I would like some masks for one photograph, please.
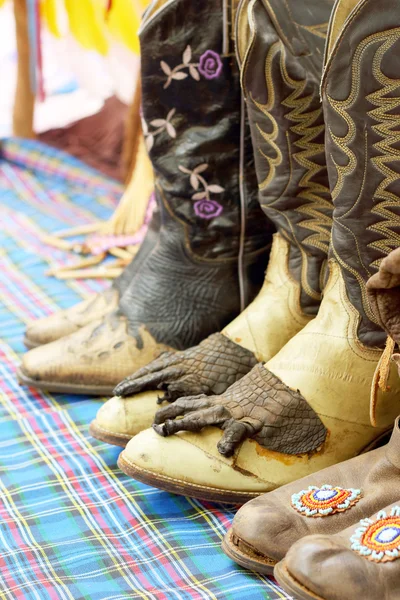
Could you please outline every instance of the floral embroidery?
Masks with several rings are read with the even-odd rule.
[[[213,79],[218,77],[221,73],[223,67],[222,62],[219,55],[215,52],[211,50],[207,50],[200,58],[198,68],[200,73],[207,79]]]
[[[150,122],[150,126],[156,129],[149,131],[149,127],[144,119],[142,119],[142,125],[143,133],[145,138],[147,151],[150,152],[154,144],[154,138],[165,130],[172,139],[176,138],[176,131],[171,121],[176,112],[175,108],[170,111],[165,119],[155,119]]]
[[[172,69],[164,60],[160,64],[163,71],[167,76],[167,80],[164,85],[164,89],[169,87],[173,80],[181,80],[186,79],[189,75],[197,81],[200,81],[200,74],[209,80],[218,78],[222,72],[223,64],[219,55],[212,50],[207,50],[200,58],[198,63],[192,62],[192,50],[190,45],[188,45],[182,55],[182,63]],[[183,71],[188,68],[188,73]]]
[[[339,512],[343,512],[358,502],[361,497],[361,490],[357,489],[344,489],[340,487],[333,487],[329,485],[324,485],[320,487],[311,486],[307,489],[293,495],[291,501],[292,507],[305,516],[310,517],[324,517]]]
[[[218,202],[210,197],[210,193],[217,194],[224,192],[224,188],[215,184],[209,185],[205,179],[201,174],[208,168],[208,164],[201,164],[192,171],[182,166],[179,166],[180,171],[186,174],[190,175],[190,181],[192,188],[197,192],[192,196],[192,200],[195,200],[194,206],[195,214],[199,217],[205,219],[211,219],[219,216],[223,211],[223,206]],[[201,185],[204,190],[198,191]]]
[[[396,506],[391,509],[389,516],[385,511],[380,511],[377,515],[376,520],[369,518],[360,520],[360,526],[354,533],[350,539],[351,543],[351,549],[366,558],[374,562],[387,562],[395,560],[400,557],[400,507]]]

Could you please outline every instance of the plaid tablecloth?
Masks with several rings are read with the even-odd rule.
[[[220,542],[235,512],[221,505],[205,503],[168,494],[138,483],[121,473],[116,466],[119,449],[96,441],[88,435],[88,426],[103,400],[87,397],[47,394],[19,387],[14,376],[20,353],[24,351],[22,337],[25,326],[31,319],[49,314],[60,307],[67,307],[109,284],[97,281],[59,281],[44,275],[50,264],[65,261],[65,253],[43,245],[38,241],[38,231],[49,232],[110,216],[121,194],[121,186],[64,154],[37,143],[9,140],[4,142],[0,164],[0,515],[0,598],[36,600],[117,600],[125,598],[163,599],[214,599],[239,600],[288,598],[272,580],[245,571],[233,564],[220,550]]]

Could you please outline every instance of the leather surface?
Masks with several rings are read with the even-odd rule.
[[[90,387],[103,386],[108,386],[112,388],[135,368],[140,368],[155,359],[160,353],[170,350],[169,346],[161,344],[155,340],[144,326],[140,330],[141,344],[139,348],[135,339],[129,335],[127,320],[118,310],[100,320],[92,323],[72,334],[49,344],[34,349],[23,355],[21,371],[33,381],[81,385]],[[84,386],[81,393],[85,393]]]
[[[232,384],[249,372],[257,361],[253,354],[239,345],[232,342],[226,337],[218,333],[207,338],[198,345],[182,352],[174,352],[166,353],[124,380],[114,390],[115,395],[124,397],[141,392],[157,389],[163,392],[160,396],[160,401],[166,400],[173,403],[177,398],[190,394],[215,394],[222,393]]]
[[[301,454],[317,450],[325,440],[327,432],[320,419],[299,393],[287,390],[283,383],[259,363],[246,375],[228,389],[223,396],[193,396],[180,398],[173,405],[162,408],[155,415],[155,430],[163,436],[171,435],[180,431],[199,431],[208,425],[218,425],[224,430],[224,434],[218,445],[219,452],[225,456],[231,456],[244,440],[250,438],[255,440],[260,446],[285,454]]]
[[[49,343],[59,339],[72,333],[92,322],[101,318],[114,310],[118,308],[119,295],[115,287],[111,287],[104,291],[93,295],[89,298],[68,309],[59,311],[46,317],[34,321],[26,328],[26,338],[32,343],[36,345],[41,345]]]
[[[320,471],[310,476],[300,479],[253,500],[242,507],[235,516],[232,526],[233,533],[238,545],[245,544],[263,555],[278,561],[282,559],[294,543],[305,536],[316,534],[332,535],[356,523],[361,519],[383,508],[400,497],[400,430],[397,422],[389,443],[385,446]],[[291,505],[292,495],[313,486],[319,487],[323,485],[337,486],[347,489],[360,489],[362,493],[361,499],[349,509],[326,517],[310,518],[299,513]]]
[[[135,396],[134,401],[129,404],[126,399],[117,396],[112,398],[103,404],[98,411],[94,423],[96,427],[101,429],[103,433],[110,434],[113,436],[121,436],[125,439],[133,437],[151,426],[156,412],[159,405],[157,392],[144,392]],[[130,409],[133,403],[134,410]]]
[[[241,229],[241,208],[247,213],[244,244],[246,253],[257,250],[266,245],[268,225],[259,207],[251,139],[241,108],[241,96],[238,67],[230,43],[227,48],[224,39],[223,17],[224,1],[206,0],[199,6],[188,0],[175,0],[158,4],[163,6],[147,14],[141,27],[143,115],[148,138],[152,135],[153,143],[150,153],[158,186],[158,196],[163,189],[162,216],[163,227],[168,227],[172,219],[177,223],[185,236],[185,242],[195,256],[207,258],[228,258],[237,261]],[[209,186],[221,186],[223,192],[209,187],[209,200],[222,206],[223,211],[211,218],[202,218],[201,206],[196,209],[194,194],[204,192],[204,182]],[[170,111],[174,111],[169,123],[175,131],[170,135],[168,128],[158,134],[153,133],[159,125],[155,120],[165,119]],[[208,74],[202,66],[202,57],[209,52],[213,53],[216,68]],[[204,166],[196,185],[189,175],[200,165]],[[178,69],[173,76],[181,79],[170,79],[161,66],[161,60],[172,71]],[[244,177],[241,191],[240,168]],[[241,192],[245,201],[242,207],[240,203]],[[189,46],[190,54],[182,56]],[[241,127],[245,135],[241,141]]]
[[[297,543],[290,549],[286,559],[285,564],[289,572],[300,584],[326,600],[341,600],[348,597],[349,592],[353,598],[365,598],[369,600],[399,600],[400,596],[399,576],[400,572],[400,561],[396,560],[383,563],[372,562],[351,549],[351,539],[360,525],[359,523],[332,536],[320,535],[313,535],[305,538]],[[393,508],[400,506],[399,500],[384,508],[384,512],[389,516]],[[378,513],[368,514],[368,518],[374,523],[382,516]]]
[[[391,252],[380,264],[379,271],[368,280],[366,285],[369,302],[379,324],[393,340],[400,344],[400,248]]]
[[[227,44],[223,18],[224,2],[203,2],[200,8],[185,0],[175,0],[171,2],[154,2],[145,16],[140,35],[142,47],[142,82],[144,131],[155,173],[157,202],[161,213],[161,227],[158,243],[146,260],[121,300],[120,309],[129,321],[129,333],[141,344],[139,329],[144,323],[155,340],[180,350],[196,344],[228,323],[252,300],[261,286],[273,227],[263,215],[258,203],[254,162],[250,134],[241,100],[239,74],[229,35]],[[199,18],[204,26],[202,36],[198,31]]]
[[[332,4],[330,0],[307,2],[307,11],[304,3],[293,0],[286,2],[256,0],[249,5],[249,41],[242,67],[242,82],[250,119],[260,193],[260,200],[265,213],[276,225],[279,232],[290,241],[291,248],[289,265],[292,273],[302,286],[301,306],[306,313],[313,315],[318,311],[323,283],[323,267],[327,258],[333,209],[329,188],[324,141],[324,122],[319,94],[325,39]]]
[[[252,146],[241,96],[238,68],[232,51],[229,33],[224,30],[224,2],[203,2],[200,8],[185,0],[161,1],[152,4],[146,13],[141,32],[144,131],[156,177],[156,193],[161,225],[155,243],[150,246],[144,243],[129,271],[129,284],[122,296],[116,318],[122,328],[113,329],[114,320],[103,319],[101,336],[88,329],[70,343],[26,354],[23,361],[24,375],[32,379],[83,382],[107,379],[114,386],[123,378],[171,348],[179,350],[195,345],[230,322],[254,297],[261,287],[271,242],[273,225],[263,215],[258,202]],[[198,30],[199,18],[205,20],[201,36]],[[69,349],[76,345],[75,358]],[[65,351],[66,361],[60,360]]]
[[[383,347],[385,337],[368,303],[365,287],[366,280],[377,271],[380,261],[400,243],[400,163],[397,156],[400,137],[397,126],[400,103],[400,89],[398,83],[400,72],[400,30],[394,17],[399,9],[396,0],[377,2],[362,0],[352,13],[332,50],[323,78],[322,91],[325,119],[329,123],[326,140],[329,172],[335,208],[331,250],[342,269],[349,300],[360,314],[359,337],[365,345]]]
[[[183,432],[167,437],[159,437],[156,443],[152,430],[146,430],[131,440],[125,452],[130,461],[153,474],[202,485],[209,478],[212,486],[225,490],[244,491],[269,491],[357,455],[389,429],[400,411],[400,382],[395,365],[391,365],[387,393],[379,390],[376,405],[377,427],[372,426],[370,420],[370,391],[374,373],[382,352],[362,346],[357,338],[358,313],[346,297],[345,284],[338,266],[333,260],[329,268],[331,272],[318,316],[307,325],[265,366],[287,386],[287,391],[298,390],[322,421],[328,432],[327,438],[319,450],[309,454],[291,455],[264,448],[253,440],[244,440],[232,458],[223,457],[218,450],[218,445],[224,433],[216,427],[209,426],[200,432]],[[190,452],[195,461],[190,470],[185,468],[179,457]],[[237,488],[237,469],[247,473]],[[222,465],[218,482],[213,474],[218,465]],[[192,411],[192,419],[196,421],[196,412]],[[214,422],[218,422],[218,414]]]
[[[270,259],[263,287],[254,301],[233,321],[219,334],[214,335],[197,346],[181,352],[161,357],[138,372],[132,374],[115,389],[115,393],[124,396],[128,396],[152,389],[163,389],[166,399],[174,400],[181,396],[204,393],[209,394],[223,393],[229,386],[249,371],[260,360],[268,360],[294,335],[311,319],[303,313],[300,306],[300,286],[291,276],[288,270],[289,246],[277,233],[274,238]],[[126,402],[126,413],[133,413],[140,409],[133,398],[127,397]],[[119,427],[112,415],[113,427]]]

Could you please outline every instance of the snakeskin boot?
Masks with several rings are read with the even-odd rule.
[[[20,382],[49,391],[109,395],[117,383],[135,369],[145,366],[162,352],[188,348],[222,328],[246,307],[261,287],[272,237],[272,227],[259,207],[250,132],[247,124],[240,89],[239,73],[232,46],[230,10],[227,2],[211,0],[202,3],[201,9],[191,0],[154,1],[146,13],[141,27],[142,63],[143,127],[155,173],[157,202],[160,210],[161,225],[154,245],[143,259],[119,303],[119,309],[106,318],[56,342],[34,349],[25,355],[19,373]]]
[[[376,4],[371,0],[337,2],[330,24],[322,91],[324,115],[327,124],[326,151],[334,208],[328,280],[318,315],[265,365],[260,364],[222,395],[181,398],[156,414],[156,430],[146,430],[131,440],[120,458],[121,468],[132,476],[162,488],[197,497],[239,502],[355,456],[376,444],[392,426],[400,408],[400,383],[393,364],[387,369],[385,386],[376,385],[378,372],[385,358],[384,350],[386,338],[367,300],[366,281],[378,268],[380,261],[399,244],[400,212],[400,176],[398,120],[400,101],[400,28],[395,29],[394,10],[382,10],[382,6],[394,6],[389,0]],[[247,54],[248,61],[264,36],[255,34]],[[251,3],[250,21],[257,23],[256,11],[261,2]],[[296,78],[288,72],[288,79],[297,91]],[[301,92],[294,91],[290,101],[296,103]],[[243,75],[246,82],[246,63]]]
[[[197,394],[220,394],[246,374],[259,362],[267,362],[316,315],[320,304],[329,243],[333,207],[330,195],[324,148],[324,125],[319,94],[327,25],[332,6],[332,0],[306,2],[311,10],[305,11],[305,3],[292,0],[287,4],[275,0],[266,4],[259,2],[252,7],[253,20],[247,28],[247,2],[242,4],[238,14],[238,57],[242,67],[242,84],[252,124],[252,133],[261,204],[264,211],[277,228],[263,288],[252,304],[220,333],[212,335],[198,346],[182,352],[165,354],[118,385],[115,391],[116,396],[101,408],[91,427],[92,434],[103,441],[123,445],[138,432],[151,425],[157,406],[158,393],[150,390],[162,389],[161,400],[173,401],[180,397]]]

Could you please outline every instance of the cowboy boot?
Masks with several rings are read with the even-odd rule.
[[[368,513],[356,524],[334,535],[311,535],[304,538],[291,547],[285,559],[274,568],[274,575],[283,589],[299,600],[341,600],[345,598],[365,598],[369,600],[399,600],[400,596],[399,580],[400,572],[400,499],[374,514]]]
[[[225,536],[222,547],[225,553],[240,565],[258,572],[272,574],[274,566],[284,558],[290,547],[303,537],[316,534],[335,534],[359,521],[363,516],[372,514],[383,508],[400,497],[400,421],[398,417],[388,445],[382,447],[321,471],[293,483],[281,487],[249,502],[240,509],[233,520],[232,527]],[[374,313],[389,336],[398,343],[398,328],[400,309],[400,248],[391,252],[381,263],[378,272],[367,281],[367,291]]]
[[[400,408],[400,386],[394,365],[388,369],[386,391],[372,383],[383,354],[386,339],[368,303],[365,282],[377,269],[380,260],[399,244],[400,210],[400,171],[397,151],[398,135],[391,130],[397,125],[396,111],[400,103],[398,39],[389,0],[376,4],[369,0],[358,3],[341,0],[336,5],[329,28],[327,58],[322,85],[322,96],[327,127],[326,150],[334,206],[329,277],[318,315],[264,366],[259,365],[220,396],[183,398],[156,413],[156,432],[172,437],[158,438],[155,430],[143,432],[130,441],[118,461],[125,472],[159,487],[196,497],[235,501],[247,499],[355,456],[375,443],[391,428]],[[371,386],[374,390],[370,414]],[[254,37],[250,55],[258,38]],[[293,87],[298,83],[292,75]]]
[[[161,401],[172,401],[189,394],[223,394],[228,387],[240,379],[260,361],[265,362],[274,356],[317,312],[320,302],[330,234],[332,212],[324,150],[324,128],[319,92],[326,27],[332,5],[330,0],[312,3],[312,11],[304,11],[302,5],[293,13],[277,1],[264,6],[260,3],[253,9],[257,20],[255,48],[245,62],[243,73],[244,91],[252,118],[252,130],[261,204],[264,211],[277,228],[263,288],[250,306],[221,332],[210,337],[198,346],[182,352],[166,354],[129,377],[114,389],[116,396],[103,406],[91,426],[91,434],[102,440],[123,446],[136,434],[151,425],[157,406],[157,393],[149,390],[162,389]],[[246,54],[246,16],[247,3],[242,3],[239,14],[238,55],[242,63]],[[268,71],[268,84],[256,90],[254,73],[260,70],[262,81],[264,63]],[[286,47],[284,43],[290,37],[294,45]],[[301,25],[294,23],[299,17]]]
[[[89,298],[68,309],[58,311],[48,316],[35,320],[27,327],[24,339],[25,346],[30,349],[55,341],[77,331],[89,324],[100,321],[104,317],[118,308],[120,300],[128,287],[130,282],[135,275],[141,263],[154,246],[157,240],[160,223],[159,212],[156,210],[152,217],[145,237],[137,254],[119,277],[114,281],[110,287],[103,291],[93,295]]]
[[[244,308],[260,288],[270,244],[271,227],[259,208],[250,134],[247,130],[241,99],[239,75],[230,47],[226,3],[207,1],[200,10],[187,0],[153,2],[141,26],[144,131],[155,173],[156,195],[161,215],[161,226],[156,244],[145,258],[120,301],[119,310],[94,327],[90,325],[63,339],[26,353],[19,374],[20,380],[32,386],[53,391],[99,394],[110,394],[117,383],[135,369],[147,364],[161,353],[173,349],[181,350],[196,344],[212,333],[221,329]],[[200,36],[197,22],[206,24]]]
[[[400,497],[400,427],[398,418],[388,445],[363,454],[338,465],[334,465],[307,477],[277,489],[252,500],[240,508],[233,521],[232,527],[225,536],[222,547],[225,553],[233,560],[244,567],[260,573],[272,574],[275,565],[284,558],[292,545],[305,536],[320,534],[334,534],[356,523],[362,518],[382,509]]]

